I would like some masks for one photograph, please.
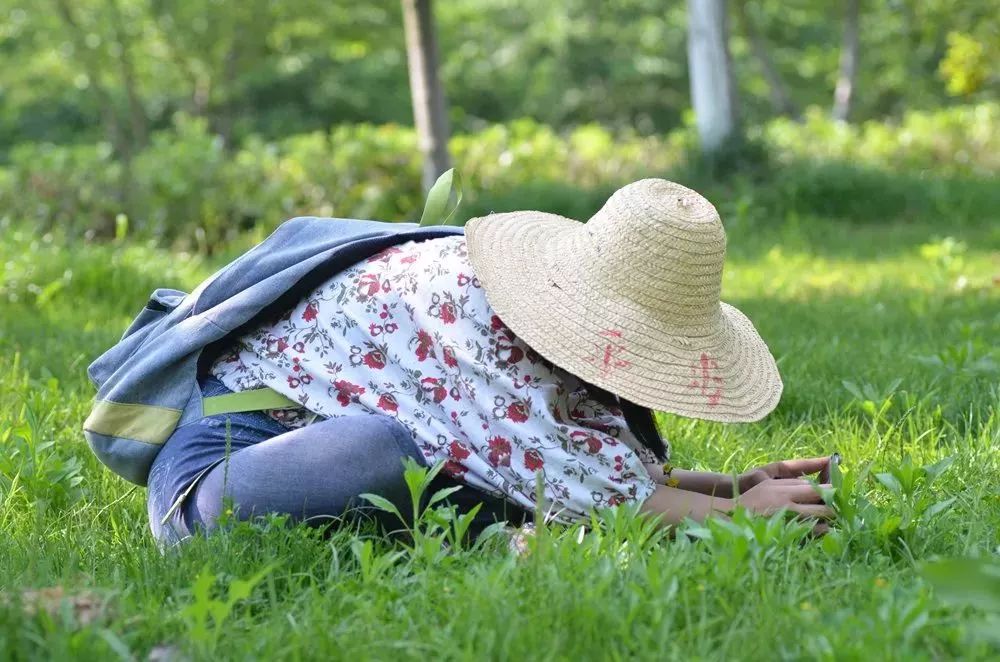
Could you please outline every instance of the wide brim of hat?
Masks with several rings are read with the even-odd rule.
[[[491,215],[470,220],[465,227],[469,258],[492,308],[513,333],[550,362],[584,380],[639,405],[692,418],[725,422],[750,422],[760,420],[777,406],[783,386],[773,355],[748,318],[736,308],[721,302],[710,326],[695,334],[654,320],[640,303],[615,294],[606,276],[588,274],[582,262],[586,257],[573,249],[583,223],[548,213],[526,211]],[[622,266],[621,278],[628,278],[628,265]]]

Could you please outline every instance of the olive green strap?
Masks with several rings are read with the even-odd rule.
[[[267,387],[216,396],[202,398],[203,410],[203,415],[207,416],[252,411],[294,408],[302,405]]]
[[[419,224],[421,226],[458,224],[455,214],[462,200],[462,184],[460,175],[453,167],[441,175],[430,189]],[[454,192],[454,202],[452,202]]]
[[[123,438],[156,445],[163,444],[177,427],[182,415],[182,410],[158,406],[118,403],[104,400],[96,402],[84,425],[84,430],[109,437]]]

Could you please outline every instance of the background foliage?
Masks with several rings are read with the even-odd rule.
[[[778,360],[786,387],[779,408],[760,425],[728,425],[657,415],[681,466],[734,473],[767,461],[840,451],[846,460],[843,481],[833,499],[841,517],[822,541],[805,540],[807,526],[775,516],[689,526],[671,541],[624,508],[597,516],[590,527],[546,530],[519,557],[497,541],[471,548],[448,536],[448,520],[429,516],[412,544],[345,528],[328,536],[278,520],[232,526],[164,554],[149,535],[143,494],[101,467],[78,433],[94,395],[84,367],[115,341],[153,287],[191,288],[282,221],[299,213],[393,220],[417,218],[422,200],[398,1],[0,0],[0,394],[0,659],[472,658],[534,658],[552,651],[565,658],[996,659],[1000,614],[996,559],[1000,546],[1000,349],[1000,186],[1000,104],[996,95],[1000,12],[995,1],[899,0],[861,3],[860,67],[850,124],[828,120],[840,52],[843,4],[804,0],[731,0],[732,47],[747,143],[713,163],[698,159],[688,94],[685,3],[648,0],[451,0],[435,3],[452,127],[451,153],[467,184],[466,216],[530,207],[586,219],[623,183],[645,176],[667,176],[702,191],[720,210],[729,238],[723,297],[751,315]],[[791,102],[780,107],[762,70],[761,44]]]
[[[415,218],[421,205],[420,166],[411,120],[399,2],[390,0],[362,3],[193,0],[0,0],[0,215],[96,239],[125,232],[207,251],[253,227],[265,231],[293,215],[311,214],[395,220]],[[984,182],[997,173],[1000,106],[995,102],[1000,18],[993,1],[953,4],[942,0],[902,0],[864,4],[860,23],[861,62],[851,126],[826,119],[837,71],[842,19],[835,4],[804,0],[789,2],[732,0],[730,7],[733,55],[745,122],[754,147],[730,159],[721,203],[744,201],[851,215],[842,193],[860,186],[880,200],[864,217],[908,209],[925,215],[950,204],[980,205],[995,202]],[[466,215],[531,206],[579,217],[614,186],[642,177],[668,175],[710,189],[718,181],[689,157],[696,142],[690,117],[686,59],[686,13],[682,2],[570,0],[542,4],[523,0],[456,0],[435,6],[452,127],[451,155],[470,185]],[[771,61],[790,101],[786,108],[773,105],[759,51]],[[781,182],[767,201],[754,193],[754,181]],[[962,181],[957,189],[926,183],[941,176]],[[881,172],[901,173],[890,183]]]
[[[253,133],[275,138],[345,123],[411,123],[399,3],[393,0],[367,2],[175,0],[1,0],[0,17],[0,146],[26,141],[92,141],[101,137],[102,117],[94,87],[105,87],[118,111],[129,116],[130,94],[153,129],[169,127],[176,111],[208,118],[211,129],[238,143]],[[442,57],[442,73],[456,130],[469,133],[487,124],[525,117],[559,128],[589,122],[651,134],[677,128],[688,109],[685,3],[656,0],[566,0],[542,3],[525,0],[452,0],[436,5]],[[995,97],[997,46],[1000,41],[1000,14],[993,0],[957,3],[944,0],[894,0],[863,3],[860,25],[861,63],[855,117],[860,120],[899,117],[903,112]],[[730,6],[746,5],[746,21],[732,18],[732,49],[746,117],[754,124],[772,115],[766,82],[747,40],[748,30],[761,36],[797,110],[831,104],[840,46],[841,5],[813,0],[740,2]],[[68,25],[58,6],[69,7],[75,26]]]
[[[760,149],[740,160],[741,169],[719,179],[701,170],[689,155],[695,138],[689,129],[651,137],[590,124],[559,132],[528,118],[453,137],[450,148],[464,175],[469,195],[461,212],[466,216],[533,207],[585,220],[615,187],[643,177],[668,175],[700,190],[723,207],[753,204],[779,215],[790,209],[868,221],[908,214],[929,218],[952,214],[958,209],[1000,209],[1000,192],[991,180],[1000,169],[1000,104],[988,103],[931,112],[908,111],[897,123],[868,122],[858,126],[835,123],[816,110],[799,121],[776,119],[753,130]],[[180,114],[172,127],[153,132],[149,146],[133,157],[129,193],[129,233],[208,250],[253,228],[265,233],[289,217],[303,214],[413,221],[421,208],[420,159],[412,129],[396,125],[346,125],[271,141],[254,136],[228,151],[219,135],[211,135],[207,120]],[[118,186],[122,165],[107,143],[64,145],[26,143],[12,150],[8,167],[0,173],[0,209],[15,218],[33,219],[43,231],[58,228],[78,236],[109,237],[122,228],[115,223],[126,207]]]

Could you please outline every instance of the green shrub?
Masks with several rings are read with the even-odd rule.
[[[695,142],[689,129],[651,138],[587,124],[564,134],[531,120],[520,120],[453,137],[449,149],[466,182],[465,216],[530,207],[583,219],[595,212],[614,188],[641,177],[670,176],[703,192],[724,210],[763,218],[792,213],[816,214],[868,222],[911,216],[975,220],[1000,203],[991,179],[1000,169],[1000,104],[986,104],[906,115],[899,124],[845,125],[811,110],[801,123],[780,119],[750,132],[748,146],[709,167],[690,155]],[[271,142],[254,137],[229,152],[203,121],[179,115],[171,128],[154,133],[149,146],[134,158],[127,180],[107,144],[76,146],[24,145],[13,151],[10,168],[0,176],[0,215],[33,221],[43,230],[58,226],[71,233],[113,235],[117,215],[127,213],[132,234],[207,251],[254,227],[265,232],[291,216],[311,215],[400,220],[417,218],[421,209],[420,158],[413,129],[396,125],[346,125]]]
[[[757,131],[773,153],[788,161],[805,159],[823,161],[842,161],[892,171],[919,171],[930,170],[939,175],[988,177],[1000,170],[1000,104],[990,103],[978,105],[954,107],[932,112],[912,111],[906,113],[898,124],[871,121],[858,125],[835,122],[817,107],[809,110],[801,123],[785,118],[776,119]]]
[[[142,232],[160,236],[171,236],[173,227],[200,228],[213,240],[222,238],[225,226],[232,220],[233,197],[228,190],[227,173],[231,169],[229,156],[225,152],[221,138],[210,133],[206,121],[177,115],[173,129],[155,133],[148,148],[136,158],[134,165],[134,178],[137,191],[134,209],[128,210],[135,216],[134,225]]]
[[[122,209],[118,185],[121,165],[113,159],[111,146],[105,142],[94,145],[59,146],[48,144],[26,144],[16,147],[11,153],[11,166],[6,176],[0,179],[0,215],[9,215],[35,220],[42,231],[58,226],[65,228],[107,230],[112,226],[115,215]]]

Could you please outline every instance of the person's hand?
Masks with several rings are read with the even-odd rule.
[[[739,476],[739,493],[746,493],[755,486],[767,480],[776,479],[798,479],[804,476],[819,473],[819,480],[823,483],[829,482],[829,457],[820,457],[816,458],[796,459],[770,463],[744,473]]]
[[[735,502],[755,513],[768,516],[784,508],[797,513],[801,516],[828,519],[834,516],[833,510],[824,504],[821,494],[809,481],[797,478],[768,478],[758,483],[735,499]]]

